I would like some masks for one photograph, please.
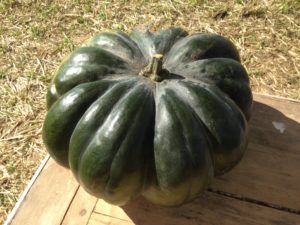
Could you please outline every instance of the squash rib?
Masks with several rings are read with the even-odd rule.
[[[179,81],[176,86],[176,90],[181,93],[186,99],[197,114],[199,118],[207,128],[212,137],[216,140],[218,144],[214,146],[214,152],[215,174],[221,174],[231,169],[241,158],[245,150],[245,146],[247,145],[247,128],[246,121],[243,114],[230,98],[225,95],[215,87],[203,83],[195,85],[195,83],[188,81]],[[188,94],[183,94],[188,91]]]
[[[129,81],[125,81],[115,84],[109,91],[98,97],[98,98],[86,111],[81,118],[77,124],[71,137],[70,144],[70,151],[69,160],[72,171],[78,179],[78,172],[80,169],[80,165],[81,159],[85,149],[88,149],[89,145],[96,136],[100,129],[102,124],[108,116],[115,104],[123,98],[130,90],[135,83],[131,80]],[[90,123],[90,117],[96,118],[100,117],[96,122]],[[86,132],[88,129],[89,133]]]
[[[133,197],[137,192],[136,188],[142,189],[143,185],[142,178],[145,172],[143,163],[141,166],[140,158],[136,155],[136,162],[133,161],[126,165],[126,157],[118,157],[123,153],[131,155],[128,151],[138,152],[140,151],[142,155],[146,153],[141,152],[143,135],[148,127],[148,124],[141,124],[137,122],[126,120],[123,117],[131,116],[134,120],[135,116],[140,117],[140,120],[147,120],[152,113],[147,108],[143,107],[143,101],[146,96],[152,96],[150,90],[145,90],[145,84],[141,83],[134,86],[124,93],[120,99],[113,104],[109,111],[108,116],[104,118],[102,123],[94,134],[84,152],[79,160],[79,166],[77,170],[79,171],[80,182],[87,190],[91,189],[95,193],[101,194],[101,197],[115,204],[123,204]],[[134,169],[135,173],[141,175],[133,175],[127,174],[127,182],[124,178],[123,174],[127,171],[122,169],[122,175],[118,172],[123,163],[124,168],[130,168],[135,165],[139,167]],[[120,184],[122,187],[122,191],[114,191]],[[144,131],[135,128],[136,126],[143,127]],[[114,166],[116,159],[119,163],[119,166]],[[139,132],[134,135],[128,135],[131,132]],[[98,164],[92,164],[93,160],[97,160]],[[133,138],[138,136],[140,137],[137,141]],[[96,183],[98,191],[94,189]],[[95,175],[97,179],[91,180]],[[140,108],[140,113],[135,111]],[[128,126],[129,122],[134,124]],[[132,187],[135,191],[131,192]],[[131,180],[131,184],[127,183]],[[129,109],[128,104],[131,105]],[[137,181],[138,183],[134,185]]]

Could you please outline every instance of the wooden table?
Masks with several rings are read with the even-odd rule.
[[[46,158],[33,178],[5,224],[20,225],[86,225],[102,225],[106,224],[115,225],[121,224],[152,225],[194,225],[198,224],[221,225],[244,225],[257,224],[292,225],[300,224],[300,103],[296,101],[261,95],[255,95],[255,101],[250,126],[250,141],[248,149],[242,161],[232,171],[225,175],[214,179],[213,183],[207,192],[193,202],[177,208],[166,208],[155,206],[141,199],[137,200],[130,205],[122,208],[110,205],[87,194],[77,183],[69,171],[59,166],[51,159]]]

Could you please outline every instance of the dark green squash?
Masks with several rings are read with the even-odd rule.
[[[166,30],[152,33],[135,30],[129,35],[122,32],[108,33],[100,33],[70,55],[61,65],[50,86],[47,96],[48,111],[43,128],[43,140],[51,156],[60,164],[71,169],[78,181],[88,192],[113,204],[123,205],[141,194],[154,203],[170,206],[178,205],[193,199],[206,189],[213,175],[220,175],[234,167],[240,160],[247,146],[247,121],[250,116],[252,97],[247,73],[241,64],[239,55],[233,44],[225,38],[217,35],[201,33],[188,36],[186,32],[179,28],[171,28]]]

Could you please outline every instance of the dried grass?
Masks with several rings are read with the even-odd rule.
[[[0,7],[0,141],[0,224],[15,203],[18,197],[45,154],[45,150],[41,140],[41,127],[45,112],[45,91],[54,71],[64,56],[80,43],[95,33],[102,30],[121,29],[129,32],[133,27],[149,28],[154,30],[174,26],[180,26],[191,32],[207,32],[218,33],[231,39],[237,46],[241,54],[242,60],[249,73],[253,91],[300,99],[300,2],[296,0],[283,0],[245,1],[241,0],[219,1],[190,0],[140,1],[117,1],[43,0],[22,0],[1,0]]]

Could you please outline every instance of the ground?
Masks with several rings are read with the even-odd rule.
[[[99,31],[120,29],[128,33],[133,28],[148,28],[152,30],[162,29],[171,26],[180,26],[190,33],[201,32],[218,33],[232,40],[241,54],[242,62],[249,74],[253,91],[285,97],[300,99],[300,0],[256,0],[252,1],[240,0],[207,1],[201,0],[132,1],[52,0],[0,0],[0,160],[0,223],[4,221],[13,206],[42,159],[47,154],[41,139],[41,129],[46,110],[45,105],[45,94],[49,83],[57,67],[65,56],[84,41]]]

